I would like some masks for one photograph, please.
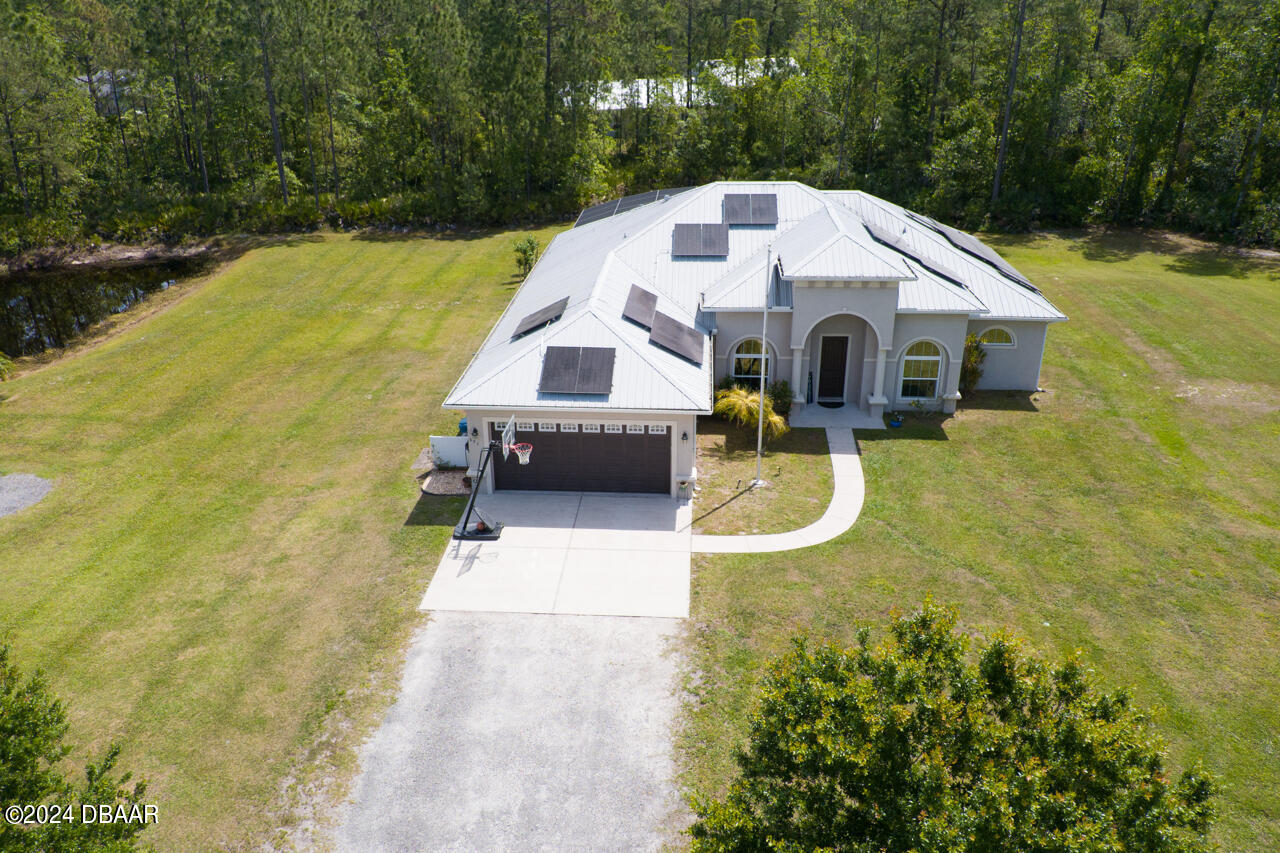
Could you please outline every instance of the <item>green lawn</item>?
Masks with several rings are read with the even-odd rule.
[[[401,649],[461,499],[442,499],[415,512],[416,484],[408,467],[433,431],[452,432],[455,418],[438,405],[515,289],[513,234],[440,239],[315,237],[251,251],[165,310],[74,356],[0,386],[0,473],[29,472],[55,479],[55,490],[38,506],[0,520],[0,547],[6,583],[0,589],[0,621],[24,670],[43,668],[71,710],[72,740],[97,753],[112,739],[124,744],[121,766],[149,779],[161,822],[146,835],[160,850],[247,849],[273,830],[269,807],[289,804],[288,779],[300,790],[349,771],[352,742],[398,680]]]
[[[761,472],[767,487],[754,490],[750,485],[756,475],[756,435],[755,430],[711,418],[700,418],[698,425],[698,470],[699,484],[694,513],[694,532],[708,534],[779,533],[803,527],[819,519],[829,504],[833,488],[833,478],[825,432],[821,429],[793,429],[781,437],[766,443]]]
[[[868,500],[855,528],[834,541],[799,553],[697,557],[693,590],[694,629],[687,633],[695,676],[682,741],[687,784],[705,792],[719,792],[733,771],[732,750],[740,741],[762,665],[800,630],[851,641],[858,624],[884,622],[890,609],[912,609],[927,595],[957,607],[971,628],[1013,627],[1039,652],[1053,656],[1078,647],[1110,685],[1130,685],[1139,702],[1164,708],[1156,723],[1169,740],[1176,767],[1198,756],[1223,782],[1216,838],[1226,849],[1267,852],[1280,849],[1280,464],[1280,263],[1244,258],[1168,237],[1132,235],[992,239],[1072,320],[1050,330],[1040,395],[982,395],[949,420],[915,420],[900,430],[860,434]]]

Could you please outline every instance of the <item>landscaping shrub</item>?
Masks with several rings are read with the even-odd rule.
[[[793,403],[793,392],[788,380],[777,380],[767,386],[767,394],[774,410],[784,418],[789,418]]]
[[[915,614],[894,620],[885,641],[873,648],[864,628],[854,650],[798,639],[792,652],[774,663],[764,681],[760,707],[752,719],[749,743],[738,759],[740,774],[722,800],[695,800],[698,819],[691,829],[694,853],[741,851],[947,851],[951,853],[1023,853],[1027,851],[1198,853],[1211,849],[1206,837],[1213,814],[1214,783],[1196,768],[1175,777],[1166,769],[1163,743],[1152,733],[1148,714],[1132,707],[1125,692],[1104,692],[1076,656],[1052,665],[1026,654],[1016,640],[1004,635],[978,642],[976,654],[969,654],[969,637],[956,629],[956,612],[927,603]]]
[[[759,391],[751,391],[743,387],[733,387],[728,389],[717,391],[713,413],[729,421],[755,430],[759,421],[761,399]],[[764,436],[770,439],[779,437],[789,432],[789,427],[785,419],[775,411],[767,393],[764,400]]]
[[[969,334],[966,339],[962,359],[959,382],[959,390],[962,396],[967,396],[975,388],[983,373],[983,364],[987,355],[986,351],[981,345],[977,336],[973,334]]]

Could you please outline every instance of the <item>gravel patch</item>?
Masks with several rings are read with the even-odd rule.
[[[37,476],[28,474],[12,474],[0,476],[0,517],[12,514],[35,504],[45,497],[52,488],[53,482]]]
[[[415,636],[405,668],[399,699],[360,752],[361,771],[334,838],[338,853],[450,853],[457,851],[658,851],[688,820],[676,790],[671,735],[678,711],[677,662],[672,647],[680,622],[668,619],[434,612],[430,623]]]

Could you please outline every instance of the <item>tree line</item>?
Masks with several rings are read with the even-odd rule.
[[[1280,124],[1273,109],[1280,72],[1280,3],[1270,0],[218,0],[0,0],[0,253],[94,237],[129,241],[221,232],[373,224],[440,225],[501,223],[563,216],[594,200],[660,186],[692,185],[718,178],[796,179],[821,187],[857,187],[967,227],[1023,228],[1112,223],[1161,225],[1249,244],[1280,244]],[[605,104],[600,95],[613,80],[638,94]]]

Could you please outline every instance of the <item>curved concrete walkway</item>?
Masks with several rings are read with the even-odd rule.
[[[752,553],[785,551],[812,546],[832,539],[850,529],[859,516],[865,498],[865,483],[857,445],[851,429],[827,428],[826,432],[833,470],[834,486],[832,500],[823,516],[817,521],[803,528],[778,534],[724,535],[692,535],[692,551],[696,553]]]

